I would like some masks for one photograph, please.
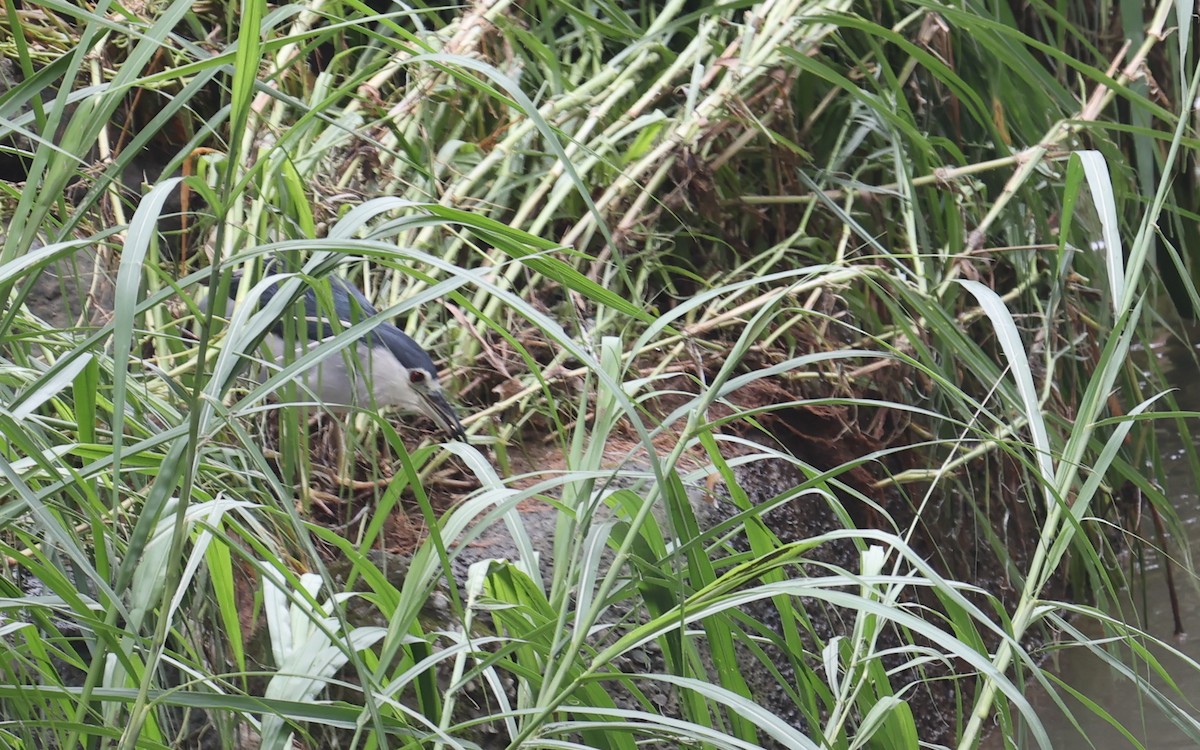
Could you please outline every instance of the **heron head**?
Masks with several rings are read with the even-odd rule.
[[[409,384],[416,396],[419,411],[433,420],[442,430],[455,439],[467,442],[466,434],[454,408],[446,398],[435,376],[423,368],[415,368],[408,371]]]

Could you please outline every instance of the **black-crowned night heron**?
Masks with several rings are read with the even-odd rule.
[[[384,321],[361,337],[353,347],[331,353],[300,374],[301,383],[318,400],[332,409],[359,408],[381,409],[388,408],[427,416],[451,437],[465,441],[465,432],[453,406],[448,402],[438,381],[437,368],[428,353],[413,339],[389,321]],[[294,326],[295,349],[291,361],[338,332],[379,313],[362,292],[343,278],[329,275],[331,298],[320,301],[313,287],[308,287],[303,295],[304,325]],[[284,323],[280,319],[267,333],[265,343],[276,363],[282,367],[287,361]],[[279,291],[278,284],[270,284],[260,296],[259,305],[266,305]],[[234,274],[230,294],[235,296],[241,281],[241,274]],[[337,325],[332,322],[329,311],[336,315]]]

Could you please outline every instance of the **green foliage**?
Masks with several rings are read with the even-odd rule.
[[[1008,747],[1052,744],[1026,683],[1110,717],[1036,658],[1047,632],[1102,655],[1144,700],[1200,740],[1177,683],[1131,615],[1103,528],[1139,535],[1106,501],[1128,482],[1180,531],[1163,486],[1154,420],[1187,421],[1154,372],[1146,384],[1129,359],[1172,309],[1194,305],[1195,195],[1182,187],[1199,141],[1191,114],[1200,81],[1190,2],[1118,5],[1130,46],[1122,60],[1088,5],[916,4],[859,6],[840,0],[741,2],[486,2],[462,7],[371,3],[79,5],[7,1],[1,42],[20,82],[0,94],[0,135],[25,184],[7,188],[0,268],[0,544],[9,574],[0,581],[0,741],[17,746],[189,747],[201,727],[232,747],[257,732],[265,746],[442,747],[679,747],[913,748],[920,742],[973,748],[996,716]],[[335,468],[306,424],[298,373],[394,318],[446,365],[444,381],[468,409],[472,444],[419,442],[377,413],[349,420],[347,454]],[[331,272],[353,277],[381,310],[257,381],[244,378],[267,329]],[[37,282],[73,266],[114,276],[111,313],[50,324]],[[243,284],[233,310],[220,310],[235,269],[255,275],[271,255],[286,259],[278,293],[258,309],[265,284]],[[946,683],[951,696],[936,727],[914,697]],[[191,200],[188,224],[164,239],[162,218]],[[140,197],[144,154],[166,166]],[[1064,602],[1067,580],[1104,606]],[[1155,268],[1177,271],[1170,300]],[[1106,641],[1084,634],[1080,618],[1102,625]]]

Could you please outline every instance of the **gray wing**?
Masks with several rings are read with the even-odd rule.
[[[436,377],[437,369],[429,354],[413,339],[388,320],[367,334],[366,340],[371,346],[385,346],[406,369],[423,369]],[[357,287],[342,278],[330,276],[334,309],[341,321],[357,322],[378,314],[377,310]],[[311,288],[306,292],[305,301],[306,310],[311,317],[315,317],[316,295]]]
[[[332,325],[327,303],[321,304],[313,287],[307,287],[303,298],[306,322],[305,332],[310,340],[320,340],[334,335],[340,330],[378,314],[377,310],[357,287],[340,277],[330,275],[329,279],[334,314],[341,325],[336,328]],[[364,336],[363,341],[370,347],[386,347],[406,369],[424,369],[436,378],[437,368],[428,353],[413,339],[389,321],[385,321]],[[260,304],[268,303],[279,291],[278,284],[271,284],[262,293]],[[231,285],[231,295],[235,295],[241,281],[241,273],[235,273]],[[281,337],[285,334],[283,322],[278,320],[270,331]]]

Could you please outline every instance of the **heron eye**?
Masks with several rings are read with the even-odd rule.
[[[410,383],[414,385],[424,384],[427,379],[427,373],[423,370],[415,369],[409,371],[409,375]]]

